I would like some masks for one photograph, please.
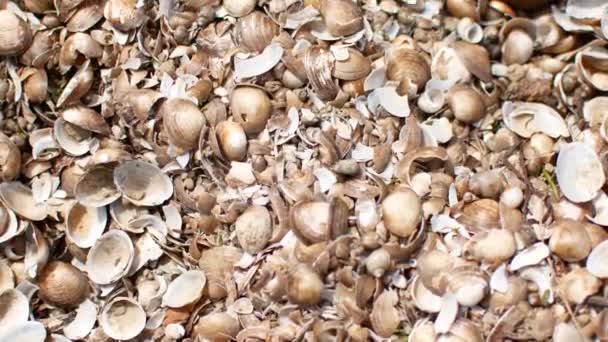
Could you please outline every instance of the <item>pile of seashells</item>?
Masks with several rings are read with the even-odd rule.
[[[608,123],[608,0],[0,0],[0,342],[125,341],[331,341],[488,342],[526,340],[567,342],[608,341]]]

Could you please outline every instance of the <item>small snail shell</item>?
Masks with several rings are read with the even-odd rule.
[[[0,56],[11,56],[18,55],[28,48],[32,41],[32,32],[29,25],[23,20],[8,10],[0,10]]]
[[[465,123],[472,123],[477,121],[484,117],[486,113],[486,108],[483,100],[480,94],[471,87],[463,85],[456,85],[450,89],[448,96],[448,104],[452,111],[455,118]]]
[[[70,264],[59,261],[52,261],[45,266],[39,276],[38,280],[40,288],[40,296],[45,300],[55,305],[64,306],[68,307],[77,305],[85,299],[88,293],[88,279],[82,272]]]
[[[358,5],[357,5],[350,0],[323,0],[321,7],[321,13],[328,31],[335,36],[344,36],[353,34],[363,29],[363,15]]]
[[[409,237],[416,229],[420,221],[422,208],[419,196],[412,189],[400,189],[388,195],[382,203],[382,209],[384,225],[391,233],[400,237]]]
[[[234,161],[243,160],[247,153],[247,149],[248,141],[245,132],[240,124],[230,121],[221,121],[216,127],[216,133],[220,149],[224,157],[229,160]]]
[[[185,99],[172,99],[163,104],[161,111],[163,116],[163,124],[171,144],[183,150],[189,150],[195,148],[198,144],[201,132],[206,123],[206,119],[202,113],[194,103]]]
[[[300,264],[289,274],[287,287],[288,289],[288,295],[289,301],[295,304],[301,304],[310,305],[317,304],[321,298],[321,292],[323,288],[323,282],[317,273],[310,267],[304,264]]]
[[[265,127],[268,120],[271,114],[272,106],[270,99],[266,92],[259,88],[246,86],[247,87],[239,87],[234,90],[231,96],[230,105],[233,116],[236,122],[240,123],[244,130],[248,134],[253,134],[261,132]]]

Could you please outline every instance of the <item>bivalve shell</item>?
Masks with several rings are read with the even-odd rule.
[[[72,205],[67,214],[66,223],[66,233],[69,239],[79,247],[84,248],[91,248],[102,235],[105,229],[107,222],[107,211],[105,207],[87,207],[78,202],[77,202]]]
[[[242,17],[250,13],[255,9],[258,0],[223,0],[223,6],[230,15],[236,17]]]
[[[45,326],[41,323],[37,321],[26,321],[14,325],[10,327],[10,328],[3,332],[2,337],[2,341],[21,342],[42,342],[46,340],[47,334]]]
[[[575,63],[577,72],[586,83],[601,91],[608,91],[608,49],[598,46],[593,46],[579,52],[576,56]]]
[[[134,247],[130,237],[125,232],[118,230],[111,230],[98,239],[88,253],[86,263],[86,269],[91,280],[98,284],[109,284],[120,279],[128,272],[134,257]]]
[[[395,307],[398,301],[397,294],[394,292],[385,291],[374,302],[371,314],[370,315],[370,319],[372,327],[375,333],[382,337],[391,337],[395,332],[400,322],[399,313]]]
[[[81,176],[75,188],[75,198],[83,205],[93,207],[102,207],[111,203],[118,199],[121,195],[114,185],[112,169],[101,166],[95,166]]]
[[[247,153],[248,142],[246,134],[242,126],[238,123],[231,121],[222,121],[216,126],[215,131],[217,143],[222,157],[232,161],[239,161],[244,159]]]
[[[104,16],[113,26],[122,31],[129,31],[138,27],[143,23],[145,19],[144,6],[140,4],[138,0],[108,0],[105,5],[104,10]]]
[[[45,219],[47,215],[47,206],[43,203],[37,203],[34,197],[31,189],[27,186],[19,182],[9,182],[0,184],[0,197],[6,206],[20,216],[33,221],[40,221]]]
[[[261,132],[266,126],[266,124],[272,113],[272,105],[268,94],[260,88],[248,86],[242,86],[236,88],[232,93],[230,101],[230,108],[235,121],[239,123],[247,134],[253,134]]]
[[[339,37],[353,34],[363,29],[363,15],[358,5],[349,0],[326,0],[322,2],[320,10],[328,31],[333,35]]]
[[[0,10],[0,56],[13,56],[18,55],[28,48],[32,41],[32,32],[29,25],[15,14],[9,11],[10,10]]]
[[[193,328],[192,337],[215,342],[227,342],[235,338],[240,330],[240,325],[238,320],[227,313],[223,312],[216,312],[203,316]]]
[[[199,270],[191,270],[181,274],[168,285],[167,290],[163,296],[162,300],[162,304],[169,307],[176,308],[183,307],[197,302],[202,297],[206,282],[206,277],[204,272]]]
[[[156,166],[147,162],[139,161],[127,161],[114,168],[114,183],[118,189],[127,200],[137,205],[144,206],[153,206],[160,205],[172,196],[173,192],[173,185],[169,176]]]
[[[206,124],[206,120],[203,114],[193,102],[185,99],[171,99],[163,104],[161,109],[163,120],[163,126],[167,134],[171,144],[185,151],[194,149],[198,144],[202,129]]]
[[[305,201],[295,204],[292,208],[290,214],[291,226],[294,232],[303,243],[311,244],[327,241],[345,233],[347,226],[348,212],[348,208],[344,202],[338,198],[333,198],[331,202],[321,201]]]
[[[243,254],[241,250],[238,248],[230,246],[223,246],[219,247],[216,247],[203,251],[199,260],[199,265],[207,277],[209,297],[213,299],[223,298],[226,294],[225,278],[229,275],[231,276],[233,271],[234,266],[241,258]]]
[[[562,146],[558,155],[555,172],[559,188],[570,201],[577,203],[589,201],[595,197],[597,192],[605,184],[605,174],[599,159],[593,148],[584,143],[575,142],[568,144]]]
[[[9,289],[0,293],[0,301],[2,309],[0,313],[0,331],[4,331],[20,324],[24,323],[28,320],[30,311],[28,298],[20,291],[16,289]]]
[[[263,206],[254,205],[250,207],[241,214],[235,223],[235,232],[240,245],[248,253],[254,254],[263,250],[270,239],[272,235],[272,221],[269,211]]]
[[[360,52],[352,48],[348,48],[348,58],[345,60],[336,60],[332,71],[332,75],[337,78],[343,80],[352,81],[364,78],[371,72],[371,61]]]
[[[65,121],[86,130],[106,135],[110,135],[110,128],[101,115],[94,110],[84,106],[79,105],[68,108],[61,112],[61,116]]]
[[[240,19],[235,29],[236,39],[243,46],[252,51],[260,53],[270,44],[273,38],[279,34],[280,30],[277,24],[272,19],[262,12],[258,11],[255,11]]]
[[[4,134],[0,133],[0,165],[1,177],[2,181],[10,181],[15,179],[19,175],[21,167],[21,152],[19,148]]]
[[[393,234],[400,237],[409,237],[417,228],[421,219],[422,207],[420,198],[414,191],[409,189],[400,189],[389,194],[382,203],[382,214],[385,227]]]
[[[41,298],[50,303],[56,305],[63,307],[69,307],[76,306],[86,299],[88,292],[88,279],[80,270],[68,263],[57,261],[52,261],[47,264],[40,273],[38,277],[38,283],[40,287],[39,291]]]
[[[144,330],[146,323],[146,313],[138,303],[131,299],[124,297],[117,297],[110,301],[101,311],[99,319],[99,323],[105,334],[114,339],[119,340],[128,340],[136,337]]]

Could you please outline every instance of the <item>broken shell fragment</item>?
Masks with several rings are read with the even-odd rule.
[[[71,307],[76,306],[82,302],[86,297],[88,293],[88,281],[85,275],[75,267],[67,263],[59,261],[52,261],[45,266],[38,276],[38,280],[40,295],[44,300],[54,305],[65,307]]]
[[[116,297],[106,304],[102,310],[99,317],[99,323],[105,334],[114,339],[121,340],[128,340],[134,338],[140,334],[145,327],[146,321],[146,314],[138,303],[126,297]]]
[[[18,182],[9,182],[0,184],[0,197],[6,206],[20,216],[33,221],[40,221],[45,219],[47,215],[47,208],[45,203],[37,203],[31,189],[23,184]]]
[[[94,282],[98,284],[109,284],[120,279],[128,272],[134,257],[134,247],[130,237],[125,232],[118,230],[111,230],[100,237],[89,251],[86,260],[86,268],[89,278]]]
[[[608,240],[599,244],[593,248],[586,261],[586,267],[589,272],[593,275],[599,278],[608,278],[608,265],[604,262],[608,256]]]
[[[183,307],[197,302],[202,296],[206,283],[206,278],[204,272],[197,270],[192,270],[183,273],[176,278],[168,285],[167,290],[163,296],[162,300],[162,304],[169,307],[176,308]]]
[[[567,144],[562,146],[558,155],[556,165],[556,171],[557,181],[560,189],[570,201],[577,203],[590,201],[595,196],[597,192],[605,183],[605,176],[604,171],[597,155],[593,149],[587,144],[578,142]]]
[[[333,35],[339,37],[353,34],[363,29],[363,16],[359,7],[359,6],[348,0],[324,0],[322,4],[320,11],[324,19],[324,22],[329,32]]]
[[[142,161],[126,161],[115,168],[113,173],[115,186],[126,199],[135,204],[141,206],[155,206],[161,204],[171,197],[173,193],[173,185],[169,177],[160,169],[155,165]]]
[[[2,311],[0,314],[0,330],[4,331],[27,321],[30,313],[29,302],[26,296],[20,291],[16,289],[8,289],[0,293],[0,303],[2,303]]]
[[[106,20],[119,30],[124,31],[129,31],[138,27],[143,23],[145,19],[144,6],[140,4],[137,0],[108,0],[105,4],[103,13]]]

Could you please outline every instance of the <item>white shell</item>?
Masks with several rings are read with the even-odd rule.
[[[112,170],[102,166],[97,166],[84,173],[77,184],[75,190],[75,197],[82,205],[93,207],[101,207],[110,204],[119,198],[120,194],[114,185],[113,181]]]
[[[431,313],[435,313],[440,311],[441,307],[441,297],[434,294],[428,289],[423,285],[422,281],[419,280],[419,277],[416,277],[413,282],[411,289],[411,293],[414,303],[420,310]]]
[[[88,248],[93,246],[97,239],[101,237],[105,229],[107,222],[107,211],[105,207],[87,207],[77,202],[68,210],[66,224],[66,233],[69,238],[73,242],[79,247],[84,248]]]
[[[0,202],[0,216],[8,215],[8,220],[6,220],[6,225],[3,230],[0,236],[0,243],[8,241],[21,232],[19,229],[19,223],[15,214],[12,210],[8,209]]]
[[[512,260],[509,266],[510,271],[515,271],[527,266],[535,265],[539,263],[544,259],[550,255],[550,251],[548,246],[541,242],[539,242],[533,245],[532,245],[518,253]]]
[[[138,301],[146,311],[152,311],[160,306],[163,295],[167,289],[167,283],[163,276],[156,274],[145,275],[145,273],[138,281],[136,285],[138,297],[137,298]]]
[[[8,289],[0,294],[0,331],[6,331],[11,329],[16,326],[24,323],[28,320],[30,311],[29,306],[29,302],[26,296],[21,292],[15,289]]]
[[[523,137],[528,138],[533,134],[537,132],[541,132],[553,138],[557,138],[561,136],[566,137],[571,136],[564,120],[556,110],[542,103],[524,102],[513,102],[507,101],[503,103],[502,110],[503,119],[506,126],[515,133]]]
[[[148,214],[148,211],[144,208],[136,206],[129,202],[120,200],[121,201],[116,201],[110,204],[110,214],[113,220],[120,228],[124,230],[131,231],[130,226],[130,222],[140,216]],[[143,231],[139,231],[140,234]]]
[[[119,230],[111,230],[100,237],[89,251],[86,262],[86,268],[89,278],[94,282],[98,284],[109,284],[120,279],[128,272],[134,257],[134,248],[131,240],[127,233]]]
[[[115,168],[114,173],[114,182],[117,188],[123,195],[127,199],[136,205],[145,206],[154,206],[159,205],[171,197],[173,193],[173,185],[170,178],[155,165],[141,161],[126,161]]]
[[[191,270],[181,274],[170,283],[162,299],[162,304],[169,307],[176,308],[182,307],[197,302],[202,296],[206,281],[206,277],[204,272],[199,270]]]
[[[26,321],[17,324],[13,326],[1,336],[1,341],[20,342],[44,342],[47,334],[44,326],[42,323],[35,321]]]
[[[583,114],[585,121],[587,121],[591,127],[596,127],[601,126],[604,121],[608,118],[608,96],[598,96],[585,102],[583,106]]]
[[[79,306],[76,310],[76,315],[72,321],[64,325],[63,332],[66,337],[75,340],[82,340],[88,335],[93,328],[97,319],[97,312],[98,308],[96,304],[88,299],[79,305]]]
[[[60,147],[69,154],[75,156],[80,156],[88,153],[94,139],[91,132],[70,124],[61,118],[57,118],[54,123],[54,130],[55,139]]]
[[[261,75],[271,70],[280,62],[283,55],[283,48],[277,43],[271,43],[258,55],[247,59],[243,59],[236,57],[234,61],[235,72],[234,73],[235,77],[239,79],[247,78]]]
[[[6,206],[20,216],[33,221],[40,221],[45,219],[47,215],[47,209],[45,203],[37,203],[35,200],[31,189],[25,185],[19,182],[7,182],[0,184],[0,196]]]
[[[436,319],[434,325],[436,332],[441,334],[449,332],[451,326],[455,320],[457,316],[458,312],[458,304],[457,300],[455,296],[447,292],[441,299],[441,307]]]
[[[15,278],[12,270],[10,267],[9,262],[5,259],[0,259],[0,293],[1,293],[7,290],[15,287]]]
[[[585,143],[571,143],[562,146],[558,155],[555,172],[560,190],[571,202],[586,202],[592,200],[605,182],[605,177],[601,162],[593,149]]]
[[[608,263],[605,261],[608,260],[608,240],[606,240],[594,247],[587,259],[586,264],[587,269],[590,273],[599,278],[608,278]]]
[[[134,338],[140,334],[144,330],[146,323],[146,314],[142,308],[137,302],[125,297],[116,297],[104,307],[99,318],[99,323],[105,333],[111,338],[119,340],[126,340]]]
[[[583,342],[587,340],[580,334],[578,330],[573,324],[567,323],[561,323],[557,324],[554,328],[553,335],[553,342]]]

